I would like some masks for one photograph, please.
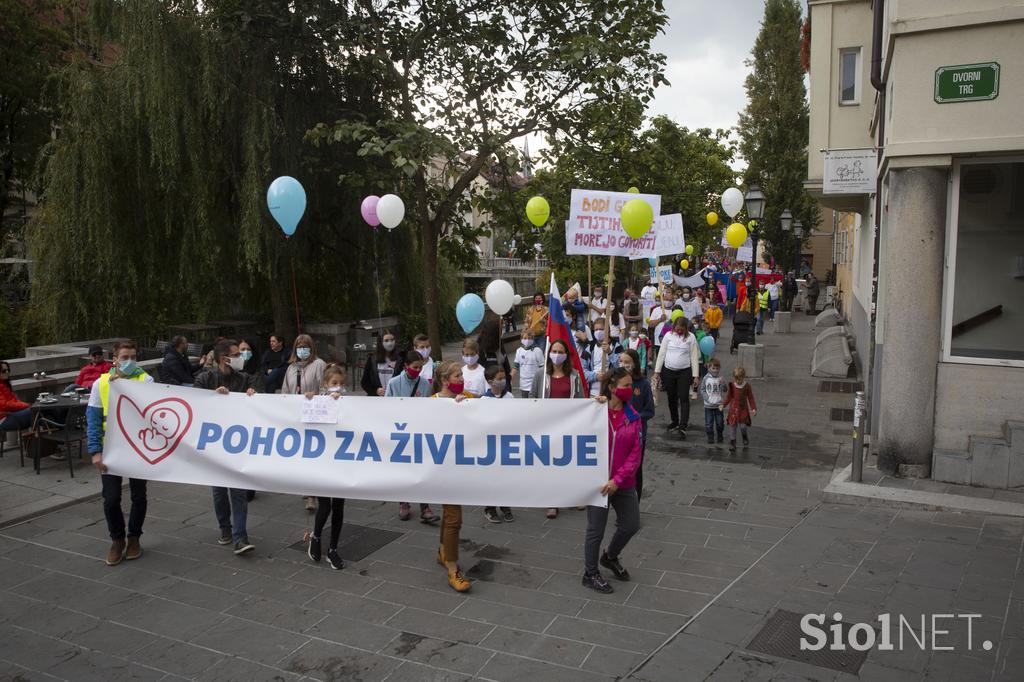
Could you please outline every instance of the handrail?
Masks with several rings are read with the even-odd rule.
[[[1003,305],[997,305],[952,326],[951,339],[1002,315],[1003,309]]]

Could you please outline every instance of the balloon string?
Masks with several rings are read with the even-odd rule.
[[[294,257],[292,253],[289,252],[291,269],[291,277],[296,320],[296,333],[301,335],[301,327],[299,305],[296,282],[294,263]]]
[[[373,254],[375,277],[375,285],[377,301],[378,323],[379,325],[382,318],[380,286],[377,257],[376,241],[377,227],[373,226]]]

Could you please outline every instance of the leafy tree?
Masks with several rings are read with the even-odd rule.
[[[746,184],[759,183],[765,195],[766,205],[760,228],[762,236],[777,253],[776,258],[784,263],[791,262],[796,249],[796,237],[782,231],[778,216],[787,208],[809,228],[817,225],[818,215],[817,205],[803,191],[803,181],[806,175],[809,116],[801,57],[801,6],[799,0],[766,0],[763,21],[752,51],[752,59],[748,63],[754,68],[745,81],[748,103],[739,120],[740,152],[749,164],[743,176]]]
[[[602,0],[590,3],[565,3],[558,0],[530,0],[514,3],[492,0],[455,1],[387,0],[378,3],[356,2],[345,22],[356,70],[381,75],[377,99],[391,115],[379,123],[347,119],[317,130],[322,142],[361,142],[360,154],[388,159],[406,178],[397,189],[408,203],[407,219],[415,228],[422,258],[422,289],[429,336],[440,337],[439,253],[455,264],[474,260],[472,247],[478,235],[464,217],[469,204],[486,198],[486,191],[474,184],[485,169],[496,167],[506,174],[519,165],[509,145],[527,133],[564,131],[574,135],[586,131],[587,107],[600,101],[612,108],[644,103],[663,79],[664,56],[650,52],[650,43],[667,21],[661,0],[637,0],[628,4]]]

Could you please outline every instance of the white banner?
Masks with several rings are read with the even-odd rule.
[[[679,286],[686,286],[692,289],[701,288],[705,287],[707,283],[702,276],[707,268],[703,268],[692,276],[684,277],[678,275],[674,275],[675,284]]]
[[[681,214],[670,214],[661,216],[655,219],[651,232],[655,234],[654,252],[647,254],[631,255],[629,259],[634,260],[654,256],[673,256],[685,253],[685,243],[683,219]]]
[[[572,189],[569,220],[566,221],[566,255],[627,256],[631,258],[645,258],[655,255],[657,227],[660,210],[661,195],[636,194],[579,189]],[[644,200],[651,206],[655,220],[651,230],[639,239],[631,239],[621,226],[620,216],[622,207],[627,201],[638,198]]]
[[[338,403],[337,424],[303,423],[303,395],[223,395],[206,390],[119,380],[111,384],[103,462],[112,474],[144,479],[296,494],[385,501],[426,501],[453,504],[539,507],[606,506],[606,500],[598,491],[608,479],[607,407],[592,400],[511,400],[469,399],[459,403],[445,399],[342,397]]]
[[[877,152],[871,148],[846,150],[825,151],[824,158],[823,194],[874,194],[877,190]]]

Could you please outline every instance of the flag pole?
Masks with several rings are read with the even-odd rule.
[[[606,322],[606,326],[604,338],[602,345],[602,350],[601,373],[604,374],[607,370],[609,353],[610,333],[610,323]],[[613,290],[615,256],[613,255],[609,257],[609,270],[607,278],[607,285],[606,290],[610,295]]]

